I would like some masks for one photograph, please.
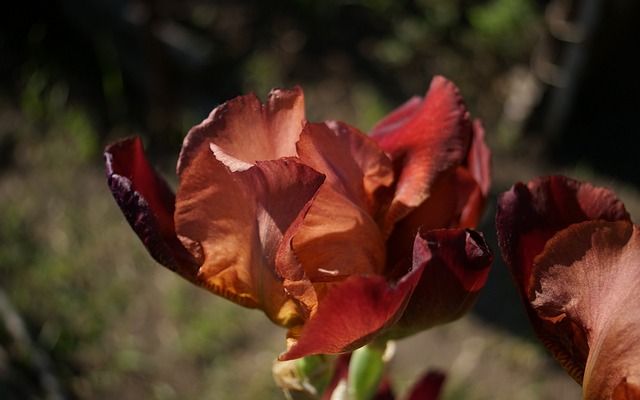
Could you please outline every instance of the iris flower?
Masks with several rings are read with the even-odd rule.
[[[160,263],[197,285],[245,307],[261,309],[275,324],[287,328],[287,351],[279,357],[282,361],[314,354],[348,353],[380,336],[400,337],[461,317],[474,304],[492,263],[492,255],[481,235],[472,229],[482,214],[489,187],[489,154],[480,122],[472,122],[455,85],[443,78],[435,77],[425,98],[415,97],[378,123],[369,136],[342,122],[311,123],[306,120],[302,89],[273,89],[264,105],[252,94],[235,98],[215,108],[207,119],[187,132],[176,168],[180,183],[175,195],[160,175],[148,164],[139,138],[128,138],[108,146],[105,151],[108,181],[113,196],[151,255]]]
[[[608,189],[596,187],[560,176],[537,178],[528,184],[518,183],[500,197],[496,219],[500,246],[535,332],[550,353],[583,388],[583,399],[640,399],[640,314],[638,310],[640,299],[640,228],[632,224],[622,202]]]

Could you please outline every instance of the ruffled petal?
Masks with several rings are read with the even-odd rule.
[[[353,128],[343,124],[306,124],[297,147],[302,163],[326,175],[327,179],[310,209],[300,230],[293,240],[295,253],[313,282],[327,282],[340,281],[351,275],[362,273],[382,273],[385,260],[385,243],[375,217],[385,205],[378,202],[378,194],[392,183],[392,171],[390,161],[375,142]]]
[[[380,275],[362,276],[351,276],[343,282],[329,287],[327,294],[319,305],[318,310],[304,326],[300,335],[292,341],[288,350],[278,358],[283,361],[315,354],[334,354],[352,351],[366,344],[395,324],[400,317],[423,271],[423,265],[416,265],[394,285]]]
[[[296,155],[295,144],[299,137],[305,119],[303,91],[297,87],[292,90],[273,89],[270,93],[264,106],[254,94],[237,97],[215,108],[206,120],[191,129],[185,138],[177,167],[178,176],[191,164],[192,160],[201,152],[208,153],[212,142],[226,154],[245,163],[252,164],[256,161],[271,160]]]
[[[457,89],[453,83],[438,75],[433,80],[423,102],[419,104],[414,99],[374,127],[370,134],[392,158],[397,176],[396,192],[387,217],[385,233],[389,233],[394,223],[401,219],[430,196],[435,182],[442,174],[453,169],[465,161],[472,137],[472,130],[467,110]]]
[[[259,162],[249,168],[234,172],[226,164],[233,164],[231,155],[222,156],[218,148],[217,154],[223,161],[217,159],[212,144],[212,150],[195,155],[188,168],[182,171],[182,181],[177,194],[175,219],[178,236],[201,264],[198,274],[200,284],[220,295],[247,307],[260,307],[276,323],[283,326],[298,325],[305,317],[306,309],[316,304],[299,304],[303,297],[314,303],[309,297],[313,289],[294,257],[286,255],[290,248],[290,239],[298,228],[324,178],[321,174],[291,159]],[[285,286],[288,282],[296,286],[295,293],[288,293]],[[276,259],[289,261],[289,265],[277,263]]]
[[[389,334],[389,338],[401,338],[426,329],[453,321],[463,316],[472,308],[485,284],[493,259],[492,253],[481,234],[472,230],[450,230],[440,229],[421,233],[416,236],[413,255],[413,264],[424,265],[424,271],[404,313],[394,328]]]
[[[561,176],[536,178],[527,185],[519,183],[500,196],[496,218],[499,246],[524,304],[527,315],[537,336],[554,357],[577,382],[582,382],[586,353],[584,344],[584,333],[580,327],[568,320],[555,323],[540,319],[530,304],[529,289],[534,258],[542,251],[547,241],[557,233],[575,223],[591,220],[629,220],[629,215],[622,204],[609,189],[595,187],[587,183],[583,183]]]
[[[510,269],[519,290],[525,299],[531,273],[531,267],[534,257],[541,252],[546,242],[557,232],[574,223],[600,219],[609,221],[629,220],[630,217],[623,204],[610,190],[594,186],[561,176],[549,176],[535,179],[527,185],[520,183],[514,185],[509,191],[502,194],[499,199],[496,220],[499,244],[506,262]]]
[[[583,329],[589,349],[583,383],[583,399],[599,399],[610,398],[618,385],[623,384],[618,390],[622,393],[635,390],[640,383],[640,319],[637,307],[640,301],[640,229],[627,221],[611,222],[590,221],[573,225],[554,236],[547,244],[543,252],[535,260],[530,296],[533,306],[542,318],[553,322],[567,319]]]
[[[131,137],[112,144],[106,148],[104,153],[108,183],[114,197],[131,226],[154,259],[163,265],[177,272],[186,278],[193,281],[197,269],[195,261],[181,244],[176,235],[173,218],[175,203],[175,196],[167,184],[150,165],[144,153],[141,141],[138,137]]]

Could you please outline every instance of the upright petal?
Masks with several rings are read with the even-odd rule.
[[[176,235],[173,218],[175,196],[167,184],[150,165],[144,153],[141,141],[138,137],[131,137],[112,144],[107,147],[104,154],[109,187],[115,199],[131,226],[155,260],[192,281],[195,277],[195,261],[181,244]]]
[[[205,121],[191,129],[185,138],[177,167],[178,175],[185,169],[200,152],[209,151],[210,143],[214,143],[226,154],[250,165],[259,160],[271,160],[296,155],[295,145],[298,139],[305,119],[303,94],[301,88],[297,87],[292,90],[273,89],[270,93],[264,106],[254,94],[237,97],[215,108]]]
[[[424,101],[418,105],[416,101],[412,100],[375,126],[370,134],[392,158],[397,176],[396,192],[387,217],[385,232],[389,233],[393,224],[405,216],[430,196],[435,182],[442,174],[453,169],[462,163],[466,158],[472,134],[472,130],[467,110],[457,89],[453,83],[438,75],[433,80]]]
[[[198,274],[198,279],[202,285],[218,294],[247,307],[261,307],[274,322],[283,326],[299,325],[305,317],[305,309],[316,304],[302,305],[285,290],[285,279],[292,279],[298,285],[304,277],[298,265],[276,265],[276,258],[282,259],[282,252],[291,247],[282,241],[293,236],[289,229],[299,227],[299,219],[303,218],[325,177],[292,159],[259,162],[249,168],[233,172],[230,166],[234,157],[217,152],[223,161],[216,158],[213,144],[211,151],[197,153],[181,176],[182,181],[177,194],[175,219],[177,232],[184,245],[191,251],[201,264]],[[305,292],[298,286],[297,293]]]
[[[466,168],[477,184],[467,196],[466,203],[461,212],[459,227],[466,228],[475,228],[479,222],[485,210],[487,200],[491,184],[491,153],[485,141],[485,135],[483,125],[478,119],[473,122],[473,138],[465,164]]]
[[[385,261],[385,243],[375,218],[387,204],[379,202],[380,194],[392,181],[391,163],[375,142],[360,132],[345,124],[306,124],[298,144],[298,153],[302,162],[327,176],[326,182],[321,189],[293,242],[295,252],[312,281],[317,282],[340,281],[351,275],[361,273],[382,273]]]
[[[549,241],[544,250],[536,259],[530,291],[533,306],[542,318],[553,322],[567,319],[583,329],[588,345],[588,355],[583,383],[584,400],[611,398],[617,387],[621,396],[626,391],[637,391],[640,383],[640,317],[637,306],[640,302],[640,229],[627,221],[612,222],[589,221],[574,225],[560,232]]]

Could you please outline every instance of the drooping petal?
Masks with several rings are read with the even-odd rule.
[[[577,382],[582,382],[585,355],[581,328],[570,321],[560,321],[556,323],[540,319],[531,306],[528,291],[532,279],[531,275],[534,258],[542,251],[547,241],[557,233],[575,223],[592,220],[604,220],[608,221],[629,220],[629,215],[622,204],[609,189],[595,187],[587,183],[583,183],[561,176],[553,176],[535,179],[527,185],[519,183],[499,197],[496,219],[499,245],[524,304],[527,315],[537,336],[554,357]]]
[[[466,314],[475,303],[486,281],[493,259],[492,253],[481,234],[472,230],[449,230],[442,229],[423,232],[416,236],[414,247],[413,264],[424,265],[424,270],[417,286],[401,318],[389,334],[389,338],[401,338],[429,328],[456,320]]]
[[[293,240],[295,252],[310,278],[314,282],[328,282],[344,280],[348,276],[361,273],[381,273],[385,262],[385,244],[375,217],[386,204],[380,204],[378,194],[393,182],[391,162],[376,144],[362,133],[345,124],[306,124],[298,144],[298,154],[303,163],[326,175],[327,179],[310,209],[300,230]]]
[[[314,354],[333,354],[349,352],[364,345],[395,324],[400,317],[423,271],[423,265],[416,265],[394,285],[380,275],[363,276],[355,275],[348,278],[343,282],[329,287],[327,294],[319,305],[317,312],[306,323],[299,337],[279,359],[288,360]]]
[[[112,144],[106,148],[104,153],[108,183],[114,197],[131,226],[155,260],[191,280],[195,278],[195,261],[181,244],[176,235],[173,218],[175,196],[167,184],[150,165],[144,153],[141,141],[138,137],[131,137]]]
[[[301,286],[306,277],[297,263],[289,265],[276,265],[276,258],[283,259],[290,248],[290,239],[295,234],[288,229],[297,229],[324,178],[321,174],[291,159],[259,162],[249,168],[233,172],[233,157],[222,153],[212,145],[212,150],[196,154],[181,175],[182,181],[177,194],[175,219],[177,233],[184,244],[196,257],[201,265],[197,275],[201,285],[218,294],[247,307],[260,307],[275,322],[283,326],[298,325],[308,312],[300,308],[303,298],[308,298],[313,289],[307,279],[307,291]],[[287,293],[285,286],[287,282],[296,285],[295,293]],[[303,308],[312,307],[316,304],[304,304]],[[292,296],[302,296],[294,302]]]
[[[256,161],[269,160],[296,155],[296,144],[305,119],[303,91],[297,87],[292,90],[275,89],[271,91],[265,104],[261,104],[260,100],[253,94],[237,97],[215,108],[206,120],[191,129],[185,138],[177,167],[178,175],[185,169],[200,152],[208,151],[212,142],[226,154],[245,163],[252,164]]]
[[[533,277],[529,295],[535,309],[541,317],[552,322],[567,319],[583,329],[588,345],[588,355],[583,383],[583,398],[590,400],[610,398],[618,385],[625,382],[618,390],[622,393],[629,390],[637,390],[640,380],[640,318],[637,305],[640,301],[640,229],[627,221],[612,222],[590,221],[573,225],[554,236],[547,244],[544,250],[536,259],[533,270]]]
[[[444,173],[460,165],[466,158],[472,136],[472,130],[467,110],[455,85],[443,77],[437,76],[433,80],[422,104],[412,100],[374,127],[370,134],[392,158],[397,175],[395,196],[389,210],[384,231],[388,233],[395,222],[401,219],[430,196],[435,181]]]

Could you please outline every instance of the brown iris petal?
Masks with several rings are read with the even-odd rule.
[[[306,124],[298,143],[298,154],[303,163],[326,175],[327,179],[313,203],[300,230],[293,240],[295,252],[312,282],[327,282],[340,281],[351,275],[362,273],[381,273],[384,267],[385,253],[384,239],[374,218],[382,206],[374,195],[392,183],[391,162],[373,141],[360,132],[346,125],[335,123],[331,124]]]
[[[206,120],[191,129],[185,138],[177,167],[179,177],[182,172],[200,152],[208,151],[212,142],[226,154],[250,165],[259,160],[270,160],[296,155],[295,145],[297,141],[305,119],[303,94],[301,88],[297,87],[292,90],[273,89],[270,93],[264,106],[254,94],[237,97],[215,108]]]
[[[176,200],[176,228],[180,238],[202,264],[197,275],[202,284],[216,293],[247,307],[261,307],[274,322],[284,326],[290,326],[300,323],[300,319],[305,317],[305,309],[316,305],[308,304],[300,308],[285,289],[285,279],[292,279],[299,285],[304,278],[296,268],[300,269],[299,265],[276,266],[276,257],[281,257],[283,239],[293,236],[287,231],[291,226],[300,227],[295,221],[303,217],[322,182],[325,177],[292,159],[260,162],[247,169],[234,172],[226,165],[215,157],[211,150],[194,155],[188,167],[182,171],[182,180]],[[297,293],[302,296],[303,290],[298,286]]]
[[[581,328],[586,336],[586,343],[573,342],[572,346],[587,345],[588,355],[583,383],[584,399],[597,399],[610,398],[616,386],[623,380],[638,383],[640,378],[640,317],[635,306],[640,303],[640,247],[640,229],[627,221],[610,222],[598,221],[588,221],[573,225],[554,236],[547,244],[543,252],[535,260],[530,296],[533,306],[542,318],[553,321],[559,318],[569,320]]]

